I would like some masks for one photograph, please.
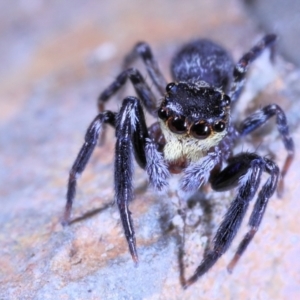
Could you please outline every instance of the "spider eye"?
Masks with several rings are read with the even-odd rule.
[[[193,124],[190,130],[193,137],[199,139],[204,139],[208,137],[210,135],[211,131],[209,124],[204,121],[200,121],[198,122]]]
[[[214,125],[214,131],[219,132],[225,131],[224,130],[226,127],[226,123],[223,121],[217,121]]]
[[[187,129],[185,121],[185,118],[181,116],[174,116],[168,119],[168,126],[170,130],[174,133],[181,134],[185,133]]]
[[[167,83],[166,90],[168,92],[170,92],[172,88],[175,84],[176,83],[172,82],[168,84]]]
[[[165,121],[168,117],[168,113],[166,108],[162,107],[160,109],[159,107],[158,113],[157,111],[158,116],[160,119]]]
[[[228,106],[230,105],[231,101],[230,97],[228,95],[224,95],[224,97],[225,105]]]

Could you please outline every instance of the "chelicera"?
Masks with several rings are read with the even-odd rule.
[[[147,43],[138,43],[125,59],[125,68],[107,89],[103,91],[98,100],[99,113],[88,128],[83,145],[71,169],[68,183],[67,200],[63,223],[69,224],[72,205],[76,190],[76,182],[78,175],[82,173],[104,129],[104,123],[114,127],[116,131],[115,160],[114,168],[115,196],[128,246],[134,262],[138,262],[135,233],[131,216],[128,206],[133,197],[132,181],[134,160],[147,172],[150,185],[160,192],[168,187],[168,178],[173,173],[183,173],[178,187],[179,195],[195,192],[204,184],[209,182],[214,191],[223,191],[236,188],[237,192],[214,237],[211,249],[207,252],[192,276],[183,283],[184,288],[188,287],[209,270],[230,246],[241,224],[251,200],[256,199],[249,222],[250,228],[239,245],[235,255],[227,268],[232,270],[259,228],[267,207],[268,201],[277,189],[280,195],[283,189],[283,180],[294,157],[294,144],[290,135],[285,112],[276,104],[270,104],[255,112],[238,124],[232,121],[231,114],[244,86],[246,74],[251,63],[266,49],[270,49],[272,57],[276,35],[268,34],[235,64],[228,53],[220,46],[206,39],[201,39],[185,44],[174,57],[171,64],[172,82],[167,84]],[[262,156],[254,152],[242,152],[237,155],[233,155],[234,146],[244,137],[263,125],[273,116],[276,118],[276,126],[287,152],[287,156],[281,171],[273,160]],[[124,98],[119,112],[104,110],[105,102],[123,86],[128,78],[132,82],[137,95]],[[129,66],[138,57],[142,58],[153,84],[161,96],[157,99],[138,70]],[[143,110],[157,118],[157,122],[147,127]],[[269,175],[255,198],[264,172]]]

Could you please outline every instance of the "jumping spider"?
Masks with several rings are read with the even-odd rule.
[[[220,46],[208,40],[202,39],[185,44],[174,57],[171,64],[172,82],[167,84],[147,43],[138,43],[125,60],[125,69],[101,95],[98,100],[99,113],[88,128],[83,145],[71,169],[68,184],[67,198],[63,224],[69,223],[72,205],[76,190],[76,182],[78,175],[82,173],[102,133],[105,123],[112,126],[116,129],[115,163],[114,179],[115,183],[115,199],[118,206],[124,231],[132,258],[137,264],[138,258],[134,229],[128,205],[133,198],[132,178],[133,174],[133,154],[140,167],[146,170],[151,187],[159,191],[167,188],[170,173],[183,173],[179,187],[180,193],[196,192],[203,184],[209,182],[214,191],[224,191],[237,187],[237,194],[230,206],[214,237],[212,249],[207,252],[194,274],[183,285],[185,289],[209,270],[230,246],[241,224],[250,202],[254,197],[260,184],[262,173],[266,172],[269,176],[258,194],[249,222],[250,229],[245,235],[228,267],[231,271],[253,238],[262,220],[269,200],[276,190],[281,194],[283,187],[283,179],[289,168],[294,156],[294,144],[289,132],[286,116],[282,109],[277,104],[270,104],[255,112],[238,125],[231,121],[230,114],[245,84],[245,79],[249,66],[266,48],[270,49],[272,58],[276,35],[267,35],[235,64],[228,53]],[[287,156],[281,172],[275,162],[256,153],[243,152],[233,157],[232,150],[240,139],[266,123],[272,116],[276,116],[276,126],[287,152]],[[123,101],[119,112],[104,110],[104,103],[130,79],[138,97],[126,97]],[[142,59],[153,82],[161,97],[158,105],[156,98],[138,70],[128,67],[138,56]],[[145,122],[144,109],[159,120],[148,128]]]

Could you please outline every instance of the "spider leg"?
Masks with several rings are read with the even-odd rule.
[[[145,150],[147,158],[146,170],[149,178],[149,182],[152,187],[157,191],[163,191],[168,187],[168,183],[167,180],[170,176],[167,164],[165,162],[162,153],[157,150],[159,149],[156,149],[160,146],[158,145],[149,139],[146,140],[146,145]]]
[[[270,118],[276,115],[276,122],[278,131],[280,134],[284,144],[286,150],[287,150],[288,154],[281,172],[281,177],[279,181],[278,188],[278,195],[281,196],[283,192],[284,184],[283,180],[291,164],[294,157],[294,144],[293,140],[290,136],[289,132],[289,128],[287,123],[287,119],[284,112],[279,106],[275,104],[271,104],[266,106],[260,110],[255,112],[243,121],[239,128],[239,132],[240,136],[244,136],[250,133],[267,122]]]
[[[237,262],[244,252],[256,233],[264,215],[268,202],[270,198],[274,193],[276,189],[280,172],[276,164],[272,161],[268,159],[265,159],[265,171],[270,174],[270,177],[262,188],[255,203],[253,211],[250,217],[249,223],[250,229],[244,237],[239,246],[233,258],[229,264],[227,268],[230,273],[232,272]]]
[[[157,62],[154,57],[151,50],[150,46],[147,43],[143,42],[138,42],[134,47],[130,53],[125,57],[124,64],[124,69],[134,62],[139,55],[142,59],[147,69],[148,73],[150,76],[161,96],[163,96],[165,92],[165,90],[167,83],[158,66]]]
[[[115,149],[115,171],[114,175],[115,187],[115,197],[120,213],[122,224],[132,258],[137,264],[138,260],[138,257],[136,249],[136,243],[134,230],[130,212],[128,208],[128,204],[133,198],[132,182],[133,168],[132,151],[133,153],[132,138],[132,128],[136,127],[135,121],[135,117],[132,113],[134,106],[130,98],[126,98],[123,102],[117,121],[116,128],[116,135],[117,139]]]
[[[271,48],[271,60],[274,56],[274,44],[277,38],[275,34],[269,34],[264,37],[259,43],[252,48],[249,52],[245,53],[236,65],[233,72],[233,81],[231,86],[230,95],[232,103],[237,100],[243,88],[245,83],[245,79],[249,66],[255,59],[259,57],[266,48]]]
[[[130,68],[121,72],[117,78],[112,82],[110,86],[103,91],[100,95],[98,99],[98,108],[100,112],[104,110],[104,103],[123,86],[126,82],[128,77],[132,83],[135,90],[138,96],[143,103],[147,111],[154,116],[156,116],[156,100],[154,95],[142,76],[138,70],[134,68]]]
[[[66,226],[69,222],[73,201],[75,197],[76,191],[76,185],[78,176],[82,173],[86,166],[97,143],[97,140],[103,129],[104,123],[107,123],[115,127],[115,114],[109,111],[104,111],[106,112],[101,113],[93,120],[88,129],[85,136],[85,142],[80,150],[74,163],[69,174],[68,186],[66,198],[67,198],[62,224]]]
[[[200,277],[208,271],[227,250],[231,244],[238,230],[245,215],[250,202],[253,198],[258,188],[260,181],[262,172],[265,171],[269,172],[271,162],[254,154],[248,153],[244,153],[232,159],[234,160],[213,180],[212,187],[216,190],[223,191],[226,187],[225,181],[229,188],[239,184],[238,192],[236,197],[231,204],[213,240],[214,244],[213,249],[206,254],[193,276],[186,281],[184,288],[186,288],[195,282]],[[276,188],[277,180],[276,171],[274,171],[271,178],[263,187],[251,218],[250,223],[258,226],[263,216],[263,212],[259,212],[259,207],[265,209],[267,201],[271,196]],[[241,251],[237,253],[237,261],[239,253],[241,255],[251,240],[251,237],[248,242],[246,237],[242,242]],[[231,175],[235,176],[231,181],[227,177]],[[275,178],[275,182],[270,182]],[[232,264],[234,267],[235,261]],[[250,230],[250,235],[252,234]]]
[[[150,182],[153,186],[159,190],[163,189],[167,185],[166,180],[168,176],[168,170],[163,161],[162,155],[157,151],[154,143],[148,138],[148,134],[142,109],[139,99],[132,97],[127,97],[124,100],[116,121],[116,130],[115,167],[114,178],[115,184],[115,197],[119,210],[124,231],[131,255],[135,263],[138,263],[138,256],[136,248],[136,241],[132,218],[128,206],[133,197],[132,179],[133,173],[133,163],[132,154],[134,153],[137,160],[141,167],[145,168],[149,176]]]
[[[211,172],[215,167],[221,163],[222,159],[222,152],[216,147],[205,156],[195,163],[191,164],[184,170],[184,174],[180,182],[180,189],[184,192],[190,192],[192,193],[197,191],[201,186],[207,182],[210,176]]]

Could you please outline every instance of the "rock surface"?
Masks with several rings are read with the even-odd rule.
[[[299,23],[300,15],[300,2],[292,0],[277,0],[273,1],[263,0],[244,0],[249,14],[254,18],[263,30],[276,33],[279,37],[281,41],[278,47],[285,57],[299,66],[300,64],[300,59],[299,55],[300,47],[299,41],[300,31]]]
[[[108,2],[74,0],[71,6],[58,1],[45,2],[19,1],[16,7],[5,1],[1,5],[1,57],[2,67],[0,71],[0,191],[1,199],[0,222],[0,299],[298,299],[300,295],[300,241],[298,217],[300,213],[299,190],[299,160],[297,156],[288,174],[283,198],[272,197],[262,226],[231,276],[227,273],[226,267],[246,229],[247,220],[231,248],[206,275],[186,291],[181,289],[178,256],[180,240],[181,219],[178,215],[178,205],[175,195],[176,185],[171,180],[171,188],[167,195],[157,195],[145,187],[147,179],[143,171],[135,167],[135,199],[130,206],[134,218],[140,262],[139,267],[135,268],[127,249],[117,209],[113,204],[113,171],[114,131],[108,128],[105,145],[96,149],[86,170],[78,183],[78,191],[74,206],[71,225],[65,229],[59,224],[65,202],[66,184],[69,170],[83,142],[85,130],[96,113],[96,98],[118,73],[123,57],[138,40],[146,40],[152,47],[162,69],[169,79],[168,66],[171,56],[181,43],[195,37],[208,37],[219,42],[229,49],[236,60],[258,40],[263,36],[238,0],[192,1],[152,1],[148,3],[136,0],[128,2],[119,0]],[[272,102],[278,103],[286,110],[297,149],[299,149],[300,91],[300,72],[279,56],[274,67],[265,56],[254,65],[244,94],[237,109],[241,118],[256,108]],[[193,273],[200,261],[206,246],[233,196],[232,192],[214,193],[208,188],[187,212],[185,251],[186,277]],[[271,121],[260,133],[242,143],[240,150],[257,150],[264,155],[274,156],[281,167],[286,154]],[[116,111],[123,95],[131,94],[129,89],[109,103],[108,108]],[[144,70],[142,64],[138,64],[139,69]]]

